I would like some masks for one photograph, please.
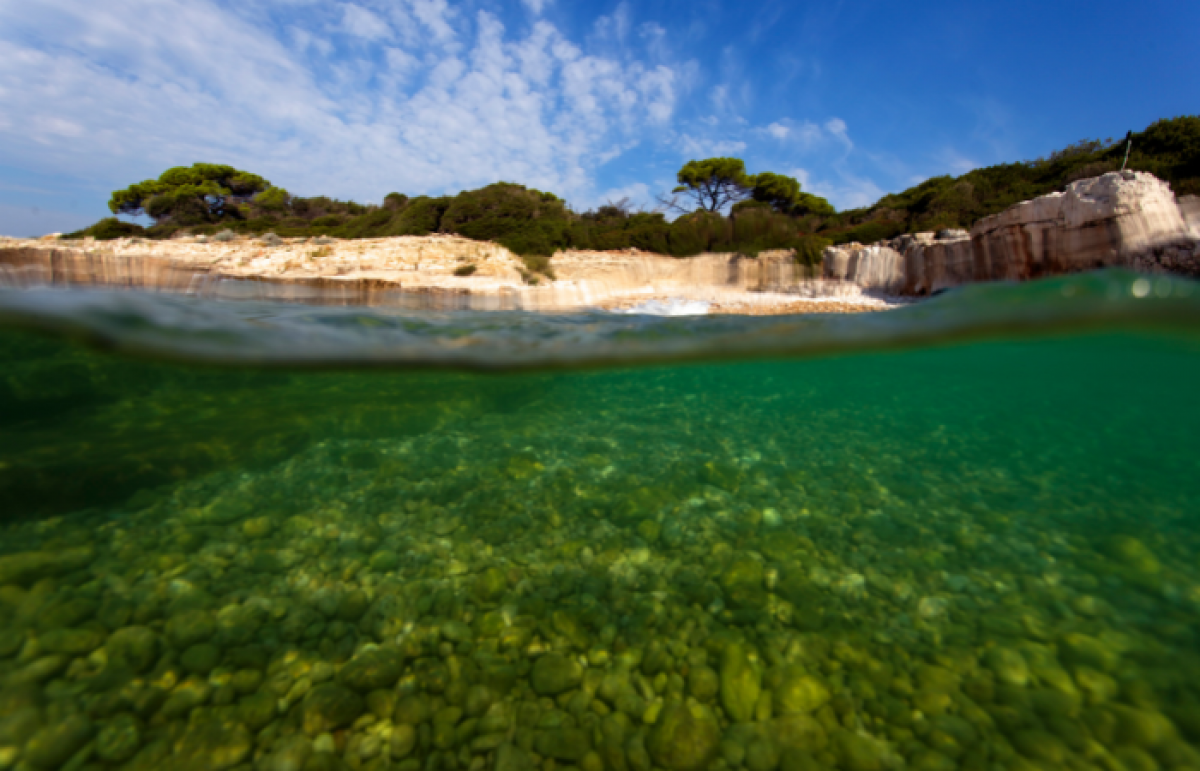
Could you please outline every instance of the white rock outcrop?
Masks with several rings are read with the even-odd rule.
[[[846,248],[830,248],[825,251],[823,257],[826,278],[851,281],[866,290],[889,294],[898,294],[903,291],[906,277],[905,256],[889,245],[881,244],[866,246],[853,244]]]
[[[1181,214],[1189,228],[1193,237],[1200,239],[1200,197],[1193,195],[1189,195],[1179,199],[1179,206]]]
[[[908,235],[868,247],[853,244],[825,250],[825,276],[852,281],[867,290],[883,289],[870,260],[863,260],[859,255],[892,251],[903,255],[902,294],[923,295],[974,281],[1020,280],[1118,265],[1144,270],[1160,269],[1191,274],[1200,256],[1200,202],[1191,196],[1178,204],[1168,184],[1148,173],[1124,171],[1072,182],[1064,192],[1040,196],[978,221],[967,236],[961,231]]]
[[[528,275],[521,260],[500,245],[447,236],[321,241],[288,239],[272,245],[251,237],[225,241],[189,238],[158,241],[131,239],[104,241],[11,240],[0,246],[0,286],[86,286],[155,289],[222,298],[401,306],[422,309],[530,310],[551,311],[610,306],[656,296],[679,297],[727,306],[782,307],[803,299],[875,306],[880,302],[853,283],[827,279],[796,263],[790,251],[763,252],[754,259],[733,254],[703,254],[684,259],[635,250],[558,252],[551,261],[553,277]]]

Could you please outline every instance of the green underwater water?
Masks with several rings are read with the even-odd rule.
[[[744,769],[1173,769],[1200,768],[1200,339],[1191,320],[1176,327],[1120,323],[1109,328],[945,339],[937,345],[790,360],[744,360],[511,373],[213,366],[120,357],[56,336],[0,329],[0,768],[187,769]],[[666,321],[638,339],[681,334]]]

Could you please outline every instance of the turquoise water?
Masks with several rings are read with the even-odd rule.
[[[48,292],[0,294],[0,768],[513,769],[1200,769],[1200,286],[1106,272],[1019,286],[976,287],[897,311],[851,317],[654,319],[603,316],[409,315],[376,310],[224,304],[161,296]]]

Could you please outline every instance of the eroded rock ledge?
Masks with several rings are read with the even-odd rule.
[[[1190,195],[1177,202],[1168,185],[1149,173],[1125,171],[1073,182],[1064,193],[1054,193],[1021,203],[976,223],[970,231],[955,230],[909,235],[867,246],[856,244],[828,248],[824,255],[825,277],[852,282],[866,289],[909,295],[923,295],[970,282],[997,280],[1021,280],[1111,266],[1123,266],[1149,272],[1164,271],[1200,277],[1200,201]]]
[[[319,244],[302,239],[288,239],[274,246],[254,237],[223,242],[192,238],[158,241],[127,239],[107,242],[38,240],[0,242],[0,286],[86,286],[123,287],[182,292],[218,298],[267,299],[339,304],[391,305],[419,309],[535,310],[548,311],[627,307],[643,300],[670,297],[708,302],[719,312],[752,313],[872,310],[890,307],[889,302],[865,292],[854,283],[814,276],[795,264],[790,252],[765,252],[755,260],[728,254],[705,254],[686,259],[636,251],[604,252],[569,251],[556,254],[551,263],[553,279],[539,275],[529,284],[522,261],[500,245],[447,236],[350,240]]]

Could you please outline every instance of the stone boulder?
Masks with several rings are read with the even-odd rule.
[[[999,214],[982,219],[970,230],[975,252],[976,280],[1025,279],[1116,265],[1131,265],[1139,254],[1167,244],[1191,240],[1191,234],[1168,184],[1147,173],[1124,171],[1072,182],[1064,193],[1054,193],[1018,204]]]
[[[826,248],[823,254],[824,276],[828,278],[853,282],[865,290],[891,294],[896,294],[903,290],[905,283],[905,257],[888,245],[863,246],[855,243],[847,246]]]

